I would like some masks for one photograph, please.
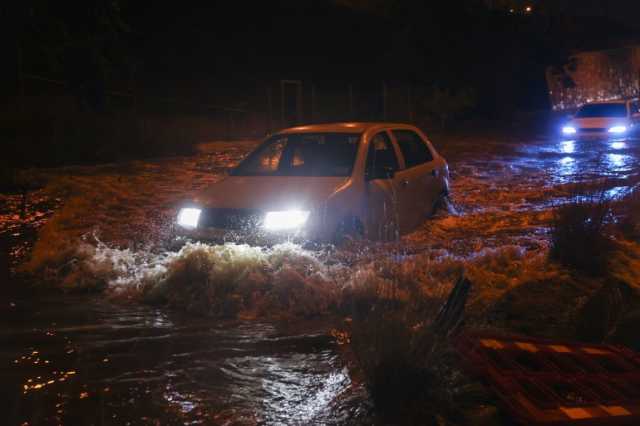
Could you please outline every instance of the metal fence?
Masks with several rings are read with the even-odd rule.
[[[125,151],[135,149],[152,155],[156,153],[177,152],[201,142],[219,139],[259,138],[283,128],[304,124],[344,121],[382,121],[423,122],[427,115],[422,110],[420,101],[424,98],[424,88],[386,81],[362,82],[318,82],[298,80],[234,83],[239,89],[227,88],[211,99],[183,96],[164,97],[128,90],[101,90],[99,108],[83,102],[83,94],[59,80],[36,75],[22,74],[17,102],[7,102],[2,107],[2,139],[11,152],[22,155],[38,152],[60,155],[62,151],[77,154],[77,158],[97,156],[116,157]]]

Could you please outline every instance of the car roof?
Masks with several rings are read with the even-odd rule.
[[[341,122],[337,123],[317,124],[292,127],[278,131],[277,133],[283,134],[298,133],[323,133],[327,132],[348,133],[363,133],[371,129],[395,127],[400,128],[413,128],[415,127],[408,124],[385,122]]]

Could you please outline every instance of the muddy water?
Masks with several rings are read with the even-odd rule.
[[[5,424],[53,425],[60,424],[370,424],[373,420],[366,392],[351,379],[336,342],[326,336],[327,324],[299,323],[294,327],[272,322],[246,321],[222,322],[137,303],[108,300],[101,296],[38,296],[11,292],[0,301],[0,399],[5,405]],[[449,160],[453,179],[453,210],[426,223],[400,243],[408,255],[436,248],[442,256],[472,256],[480,250],[514,246],[531,251],[541,250],[547,243],[547,231],[551,208],[569,197],[573,183],[593,184],[604,176],[609,194],[616,197],[635,187],[639,179],[640,142],[631,140],[619,141],[501,140],[486,138],[455,139],[440,148]],[[164,203],[218,179],[223,167],[238,160],[248,149],[212,146],[213,152],[193,159],[147,164],[137,173],[150,175],[139,183],[156,182],[154,198],[145,198],[147,193],[121,195],[129,204]],[[30,236],[46,221],[57,201],[37,192],[25,209],[25,218],[19,218],[20,198],[4,195],[0,236],[9,264],[20,263],[29,246]],[[115,208],[103,217],[118,216]],[[127,211],[128,217],[135,217],[136,211]]]
[[[478,139],[469,138],[452,141],[441,149],[449,160],[453,181],[452,197],[457,213],[426,222],[420,229],[405,238],[405,242],[419,247],[444,248],[448,253],[464,256],[484,248],[497,248],[512,244],[530,250],[545,247],[548,242],[548,228],[552,208],[585,191],[603,191],[611,198],[621,197],[637,187],[640,180],[640,141],[636,139],[608,141],[604,140],[562,140],[542,137],[534,140],[513,138],[512,140]]]
[[[8,424],[54,425],[61,424],[207,424],[344,423],[364,418],[366,405],[363,392],[353,389],[347,370],[337,353],[335,343],[323,334],[312,331],[318,326],[306,326],[304,332],[288,329],[284,331],[273,324],[255,323],[221,323],[139,305],[114,305],[95,298],[63,297],[35,303],[16,302],[1,318],[0,347],[1,400],[8,403]]]

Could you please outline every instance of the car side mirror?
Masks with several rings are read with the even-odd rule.
[[[392,167],[386,166],[382,166],[380,167],[376,167],[371,170],[367,173],[366,180],[371,181],[369,180],[384,179],[392,179],[395,175],[395,171]]]

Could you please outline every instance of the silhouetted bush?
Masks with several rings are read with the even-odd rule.
[[[364,318],[354,319],[352,340],[354,349],[368,389],[375,405],[383,414],[394,414],[407,410],[414,413],[416,403],[434,398],[432,394],[439,386],[439,378],[430,362],[434,362],[434,351],[440,351],[435,336],[422,330],[414,330],[402,310],[386,309],[378,305]]]
[[[449,411],[450,389],[447,385],[448,363],[446,359],[449,353],[447,340],[435,320],[443,301],[443,297],[430,297],[422,291],[417,280],[410,284],[406,281],[386,280],[370,279],[350,295],[348,300],[352,307],[352,324],[351,337],[352,347],[365,382],[376,408],[382,416],[412,423],[418,420],[422,424],[428,424],[428,419]]]
[[[556,208],[554,214],[551,230],[551,258],[566,266],[590,275],[604,275],[607,271],[610,258],[615,249],[615,244],[607,232],[607,225],[612,218],[612,203],[603,191],[597,194],[574,195],[571,201]]]

